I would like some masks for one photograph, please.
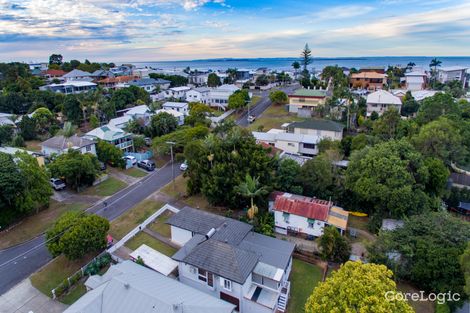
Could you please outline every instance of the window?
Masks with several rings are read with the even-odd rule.
[[[226,279],[222,278],[223,282],[223,288],[229,291],[233,290],[232,289],[232,285],[231,281]]]
[[[91,151],[91,145],[87,145],[89,146],[86,146],[86,150],[87,152]]]
[[[315,149],[315,144],[305,143],[304,142],[303,147],[306,149]]]
[[[286,145],[293,147],[295,147],[295,144],[293,143],[289,143]]]
[[[289,218],[290,214],[289,213],[285,213],[284,211],[283,215],[283,218],[285,223],[289,223]]]
[[[305,102],[305,99],[303,98],[299,98],[298,101],[301,102]]]
[[[200,269],[198,269],[198,279],[204,282],[207,282],[207,271]]]
[[[307,219],[308,224],[308,228],[314,228],[315,220],[316,219],[309,219],[311,218]]]

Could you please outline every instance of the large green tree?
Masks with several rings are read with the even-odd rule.
[[[231,109],[240,109],[246,107],[250,100],[249,94],[248,91],[244,90],[238,90],[228,97],[228,108]]]
[[[123,159],[123,151],[114,145],[103,140],[99,140],[96,145],[97,156],[100,161],[108,164],[115,167],[119,167],[124,168],[126,163]]]
[[[276,105],[279,105],[288,103],[288,98],[286,94],[286,93],[281,90],[274,90],[269,94],[269,98],[272,103]]]
[[[17,167],[11,155],[0,152],[0,226],[4,226],[11,222],[11,221],[22,213],[16,208],[16,201],[21,198],[25,185],[25,179],[24,175]]]
[[[153,137],[166,135],[176,130],[178,126],[178,120],[172,115],[166,112],[162,112],[152,116],[151,121],[149,127],[151,136]]]
[[[312,295],[308,299],[305,308],[305,313],[328,312],[353,312],[396,313],[413,313],[414,311],[408,303],[398,297],[393,297],[398,294],[396,283],[392,280],[394,274],[383,265],[369,264],[363,264],[360,262],[353,262],[349,261],[342,266],[339,270],[333,272],[325,281],[320,283],[313,291]],[[385,299],[386,294],[390,300]]]
[[[458,105],[451,95],[446,93],[438,93],[432,97],[429,97],[423,100],[421,105],[417,113],[417,120],[421,125],[437,119],[443,115],[447,115],[453,117],[460,117],[461,113]]]
[[[82,117],[82,112],[81,108],[80,103],[76,95],[67,95],[64,101],[63,108],[63,112],[69,121],[77,125],[79,125],[80,121]]]
[[[447,292],[463,294],[464,274],[458,260],[467,246],[470,236],[470,225],[466,222],[460,220],[445,212],[433,212],[425,214],[416,215],[406,219],[403,227],[392,231],[381,232],[377,240],[369,249],[369,259],[373,262],[385,264],[394,271],[398,277],[411,282],[421,290],[428,292],[441,293]]]
[[[322,154],[308,161],[302,166],[298,180],[303,189],[303,194],[307,196],[320,198],[323,199],[329,199],[333,194],[335,187],[335,176],[333,170],[333,166],[326,155]]]
[[[288,192],[296,194],[303,194],[303,189],[299,180],[299,176],[301,172],[301,166],[295,161],[291,159],[283,159],[279,161],[279,165],[276,171],[276,183],[275,188],[281,191]]]
[[[330,226],[324,228],[323,235],[319,239],[319,246],[321,251],[321,255],[323,259],[329,261],[339,263],[345,262],[349,259],[351,251],[351,247],[347,239],[340,234],[336,227]]]
[[[209,87],[216,87],[221,85],[221,81],[219,76],[215,73],[211,73],[208,75],[208,79],[207,84]]]

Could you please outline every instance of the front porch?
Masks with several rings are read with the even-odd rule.
[[[262,306],[265,310],[258,310],[261,312],[285,312],[290,291],[290,281],[284,282],[279,290],[275,290],[259,284],[253,282],[245,297],[248,300]]]

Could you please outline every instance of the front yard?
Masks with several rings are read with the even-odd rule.
[[[126,183],[120,180],[110,176],[109,178],[95,186],[90,187],[85,190],[82,194],[87,195],[104,197],[106,196],[110,196],[124,188],[128,186],[127,185]]]
[[[1,234],[0,249],[4,249],[31,239],[41,234],[51,227],[57,218],[63,213],[69,211],[85,209],[88,205],[84,203],[62,203],[51,199],[49,208],[42,210],[38,213],[25,218],[7,231],[3,231]]]
[[[123,169],[123,173],[127,175],[132,177],[137,178],[145,177],[148,173],[149,172],[145,172],[145,171],[135,167],[131,167],[131,168],[124,170]]]
[[[305,120],[305,118],[299,118],[296,114],[288,113],[284,105],[270,105],[248,128],[249,130],[254,131],[258,131],[261,126],[263,127],[263,131],[267,131],[273,128],[281,128],[281,124]]]
[[[131,239],[125,243],[125,246],[132,250],[135,250],[143,244],[145,244],[153,249],[162,253],[170,257],[178,251],[174,248],[153,237],[148,234],[143,232],[139,232],[138,234]]]
[[[297,259],[293,259],[292,270],[290,276],[291,287],[290,296],[288,303],[287,312],[292,313],[299,313],[304,312],[304,306],[308,298],[311,294],[315,286],[321,281],[322,277],[322,272],[320,268],[314,265]]]

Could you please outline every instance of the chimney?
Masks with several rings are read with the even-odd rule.
[[[210,238],[215,234],[216,230],[215,228],[211,228],[208,233],[207,233],[205,237],[206,237],[206,240]]]

